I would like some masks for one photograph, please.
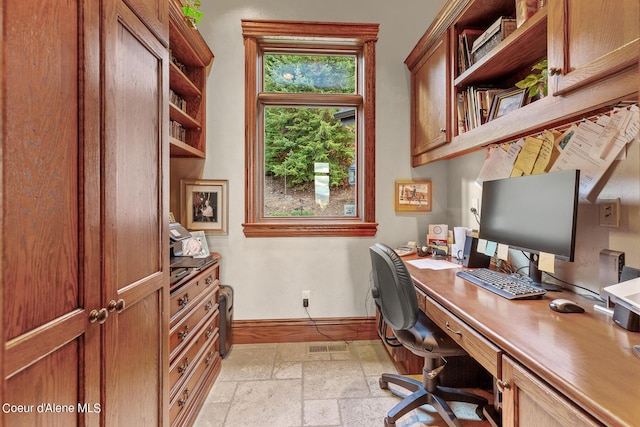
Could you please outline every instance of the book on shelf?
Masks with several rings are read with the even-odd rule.
[[[457,94],[456,102],[456,106],[458,130],[458,134],[460,134],[480,126],[490,121],[489,115],[494,96],[505,89],[489,87],[478,87],[470,86]]]
[[[481,29],[467,28],[462,30],[458,36],[458,46],[459,68],[459,74],[461,74],[474,64],[473,63],[471,52],[472,45],[476,39],[482,35],[484,31]]]
[[[473,61],[476,62],[482,58],[513,32],[517,26],[516,18],[504,17],[500,17],[479,37],[473,42],[471,53]]]

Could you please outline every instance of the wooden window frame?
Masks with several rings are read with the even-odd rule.
[[[245,54],[245,218],[243,225],[245,237],[347,236],[374,236],[378,230],[375,220],[375,49],[379,24],[337,23],[264,20],[242,20]],[[358,116],[357,159],[357,191],[356,198],[358,216],[354,217],[319,217],[315,218],[267,217],[263,216],[264,196],[263,150],[262,121],[259,117],[265,105],[284,105],[281,94],[262,93],[262,73],[259,69],[262,53],[277,51],[288,52],[316,52],[324,54],[331,52],[356,52],[359,63],[357,79],[358,93],[353,95],[309,94],[287,94],[287,106],[331,106],[356,107]]]

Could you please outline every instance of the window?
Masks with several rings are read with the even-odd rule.
[[[244,234],[249,237],[320,236],[372,236],[376,234],[375,209],[375,46],[378,30],[378,24],[326,23],[279,21],[254,21],[242,20],[245,45],[245,147],[246,169]]]

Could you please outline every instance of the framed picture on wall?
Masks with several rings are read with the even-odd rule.
[[[208,235],[228,235],[228,209],[227,180],[209,180],[201,179],[199,180],[181,180],[181,209],[183,225],[189,230],[202,230]]]
[[[431,211],[432,206],[431,183],[430,181],[397,180],[395,183],[395,212],[406,212]]]

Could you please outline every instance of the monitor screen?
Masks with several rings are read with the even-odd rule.
[[[506,244],[513,248],[536,254],[541,252],[553,254],[560,260],[574,261],[576,225],[579,183],[579,170],[570,170],[560,172],[486,181],[483,184],[479,237],[488,241]]]

